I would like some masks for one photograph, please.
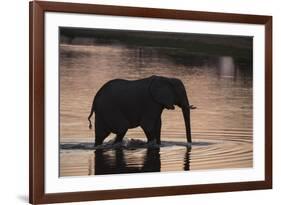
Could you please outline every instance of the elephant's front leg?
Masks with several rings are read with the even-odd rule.
[[[141,126],[144,131],[146,136],[148,140],[148,143],[152,143],[154,140],[159,146],[161,143],[160,139],[161,127],[161,118],[157,119],[154,123],[148,123],[144,125]]]
[[[126,129],[126,131],[118,133],[116,136],[115,141],[114,139],[114,144],[122,142],[125,135],[127,131]]]
[[[160,140],[161,136],[161,124],[162,126],[161,118],[156,122],[155,129],[155,136],[157,144],[160,145],[161,143],[161,138]]]

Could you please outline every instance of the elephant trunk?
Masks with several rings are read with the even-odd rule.
[[[186,130],[186,132],[187,142],[192,143],[191,134],[190,118],[190,107],[188,101],[185,103],[183,103],[185,104],[181,106],[184,119]]]

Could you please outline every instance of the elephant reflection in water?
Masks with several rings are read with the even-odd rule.
[[[147,148],[146,152],[143,157],[143,162],[137,164],[142,164],[142,166],[135,165],[129,164],[126,160],[125,154],[123,149],[119,148],[115,149],[113,155],[108,153],[108,150],[98,149],[95,152],[95,163],[94,167],[95,171],[95,175],[113,174],[128,173],[132,173],[155,172],[160,172],[161,170],[160,148],[154,148]],[[183,170],[187,171],[190,170],[190,148],[186,148],[186,153],[183,160]]]
[[[129,173],[153,172],[160,172],[161,163],[160,160],[160,148],[147,148],[146,152],[143,158],[143,166],[141,167],[129,165],[127,164],[124,152],[124,150],[120,148],[118,148],[114,150],[114,154],[113,158],[112,156],[108,154],[108,150],[98,149],[95,152],[95,175],[108,174]]]
[[[191,147],[187,147],[186,150],[185,158],[184,159],[184,163],[183,170],[185,171],[189,171],[190,169],[190,153],[192,148]]]

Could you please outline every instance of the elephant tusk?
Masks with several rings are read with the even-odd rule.
[[[197,109],[197,107],[193,105],[190,105],[189,108],[192,109]]]

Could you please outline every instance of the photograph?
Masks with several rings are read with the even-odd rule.
[[[91,28],[77,27],[58,27],[59,46],[59,74],[58,78],[59,86],[59,177],[118,174],[165,172],[186,172],[200,170],[219,170],[253,168],[253,36],[232,35],[153,31]]]
[[[29,5],[29,117],[29,202],[34,204],[68,202],[73,202],[181,195],[268,189],[272,187],[272,16],[248,13],[224,13],[207,10],[181,10],[154,8],[60,2],[32,1]]]

